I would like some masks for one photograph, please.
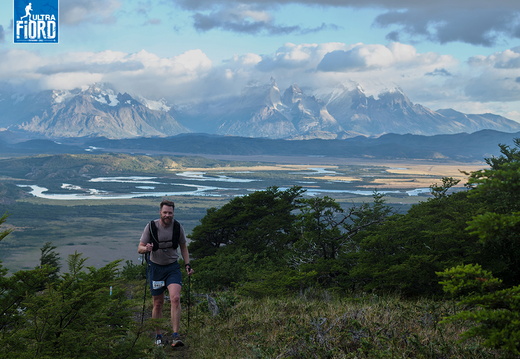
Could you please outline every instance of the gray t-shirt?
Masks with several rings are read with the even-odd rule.
[[[168,247],[166,248],[160,248],[156,251],[150,252],[150,260],[154,263],[161,265],[167,265],[173,263],[178,260],[179,256],[178,250],[171,247],[171,241],[173,233],[173,223],[166,227],[162,226],[160,219],[156,219],[155,222],[157,229],[159,241],[167,241]],[[150,222],[145,227],[141,236],[140,241],[142,244],[152,243],[150,231]],[[180,225],[180,231],[179,244],[186,244],[186,237],[182,225]]]

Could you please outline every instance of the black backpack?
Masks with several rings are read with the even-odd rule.
[[[154,220],[151,221],[149,226],[153,247],[153,251],[158,251],[160,243],[171,242],[171,248],[177,249],[179,243],[180,233],[180,223],[174,219],[173,222],[173,230],[172,237],[170,241],[159,241],[158,237],[157,228]],[[160,249],[170,248],[170,246],[167,246]]]

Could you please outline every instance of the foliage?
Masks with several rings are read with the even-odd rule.
[[[201,258],[191,262],[196,267],[197,275],[193,280],[194,287],[203,291],[213,291],[234,288],[239,283],[247,281],[249,271],[256,271],[263,265],[267,265],[265,258],[260,255],[248,252],[241,249],[235,250],[232,248],[224,247],[214,255]]]
[[[354,206],[345,211],[335,200],[329,197],[303,198],[301,188],[294,187],[282,192],[274,186],[264,191],[259,191],[243,197],[235,198],[219,209],[212,208],[193,231],[190,252],[196,258],[197,268],[202,278],[197,280],[197,287],[206,290],[237,288],[252,295],[285,294],[294,290],[301,290],[310,286],[331,284],[343,270],[335,260],[343,253],[354,249],[351,240],[356,234],[382,222],[390,212],[390,208],[385,205],[382,195],[375,193],[373,203]],[[328,270],[322,265],[322,261],[330,261]]]
[[[146,267],[144,258],[140,260],[143,260],[142,264],[135,264],[131,261],[127,260],[121,271],[120,277],[124,280],[128,281],[137,280],[142,280],[146,279]]]
[[[56,251],[53,251],[58,247],[53,246],[51,242],[46,242],[42,248],[41,247],[40,267],[49,266],[51,271],[49,275],[51,281],[58,279],[58,274],[60,271],[61,265],[60,267],[59,260],[60,260],[59,255]]]
[[[482,256],[481,263],[494,273],[499,276],[509,285],[520,283],[520,253],[518,233],[520,233],[520,212],[507,213],[502,214],[491,212],[486,213],[476,216],[469,222],[467,228],[469,233],[478,237],[483,248],[483,252],[486,256]]]
[[[248,277],[248,281],[241,283],[237,290],[237,294],[245,295],[257,298],[287,295],[298,292],[302,293],[307,289],[316,287],[316,278],[318,273],[312,270],[307,272],[299,271],[289,269],[274,271],[269,269],[267,270],[258,271]]]
[[[440,185],[434,184],[430,186],[431,194],[432,194],[434,198],[438,198],[445,197],[447,194],[448,190],[452,187],[456,185],[461,181],[456,179],[452,177],[443,177],[442,180],[442,184]]]
[[[13,231],[12,229],[2,229],[4,230],[0,231],[0,241],[3,239]],[[5,213],[0,217],[0,226],[2,226],[5,222],[9,214]]]
[[[520,230],[520,139],[515,139],[516,149],[505,145],[500,145],[501,156],[497,157],[487,158],[486,162],[490,165],[489,169],[472,172],[467,185],[472,188],[471,195],[483,202],[485,210],[480,216],[476,216],[469,222],[468,229],[470,233],[479,237],[485,254],[479,263],[499,277],[504,280],[505,284],[510,286],[520,284],[520,247],[518,243],[518,234]]]
[[[464,310],[449,316],[445,318],[444,323],[468,323],[469,327],[464,333],[464,338],[471,338],[480,337],[484,338],[483,345],[493,348],[497,348],[514,357],[520,356],[520,286],[498,290],[502,281],[494,277],[491,272],[483,270],[480,265],[468,265],[452,268],[437,274],[444,279],[441,283],[445,291],[453,295],[463,296],[459,304]]]
[[[190,251],[194,258],[201,258],[215,253],[222,245],[231,246],[243,249],[252,253],[262,253],[268,257],[278,256],[278,252],[294,241],[294,232],[292,226],[294,216],[293,212],[297,207],[296,199],[300,197],[303,192],[300,187],[292,187],[282,192],[276,187],[270,187],[264,191],[258,191],[242,197],[236,197],[219,209],[209,209],[206,217],[201,220],[201,224],[193,229],[191,236]]]
[[[343,215],[344,211],[338,203],[333,199],[327,196],[322,198],[318,197],[306,198],[299,201],[301,205],[300,212],[296,223],[299,234],[299,239],[294,245],[293,261],[297,262],[313,262],[319,258],[328,259],[336,259],[348,235],[341,230],[341,226],[349,217]]]
[[[480,211],[479,201],[469,198],[467,192],[459,192],[448,196],[431,199],[413,206],[407,214],[391,216],[386,222],[363,235],[360,240],[360,250],[357,256],[357,261],[352,271],[352,280],[366,290],[396,291],[409,295],[441,294],[441,289],[437,284],[436,272],[460,264],[464,260],[475,259],[480,254],[477,239],[465,230],[467,221]]]
[[[118,260],[98,269],[91,267],[86,271],[84,267],[85,258],[76,252],[68,258],[69,271],[58,277],[56,271],[57,258],[49,242],[42,249],[42,258],[39,266],[32,270],[18,271],[9,276],[7,270],[0,266],[0,356],[4,358],[91,358],[95,357],[112,358],[141,358],[147,345],[139,338],[141,330],[134,321],[133,304],[128,298],[124,284],[118,278]]]
[[[442,272],[435,273],[442,279],[439,283],[443,288],[444,291],[455,297],[463,297],[471,295],[482,294],[488,293],[495,290],[501,286],[502,280],[495,278],[490,271],[484,270],[479,264],[470,264],[466,265],[461,265],[446,269]]]
[[[382,195],[374,192],[373,202],[351,207],[346,211],[333,199],[326,196],[322,198],[318,197],[300,199],[299,215],[295,224],[299,232],[299,239],[294,246],[293,260],[303,263],[312,263],[319,259],[337,259],[340,254],[354,249],[351,242],[353,237],[360,232],[383,222],[391,212],[390,207],[386,206]]]

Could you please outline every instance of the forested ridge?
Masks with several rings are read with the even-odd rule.
[[[389,358],[517,358],[520,354],[520,142],[517,138],[514,147],[500,145],[501,156],[485,158],[489,168],[469,173],[465,191],[449,192],[456,180],[447,178],[431,186],[432,198],[415,205],[405,214],[393,213],[381,194],[375,192],[371,202],[344,208],[330,197],[308,197],[300,187],[284,189],[272,187],[232,199],[220,208],[210,208],[190,236],[191,263],[196,271],[185,291],[183,325],[190,345],[173,354],[180,357],[209,358]],[[144,266],[116,261],[102,268],[85,268],[81,254],[71,255],[62,271],[52,243],[47,243],[41,250],[41,258],[33,270],[10,273],[2,267],[0,274],[0,356],[8,358],[90,358],[95,357],[120,358],[165,357],[172,354],[165,349],[154,348],[150,335],[154,323],[143,314],[150,310],[144,289]],[[216,304],[218,310],[209,311],[208,302]],[[2,230],[0,239],[9,235],[9,230]],[[0,220],[1,225],[9,219],[7,213]]]

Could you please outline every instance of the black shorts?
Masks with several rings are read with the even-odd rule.
[[[149,261],[148,270],[148,279],[150,284],[150,288],[152,296],[162,295],[166,289],[168,285],[173,284],[177,284],[182,285],[182,276],[179,263],[177,262],[167,265],[159,265]]]

